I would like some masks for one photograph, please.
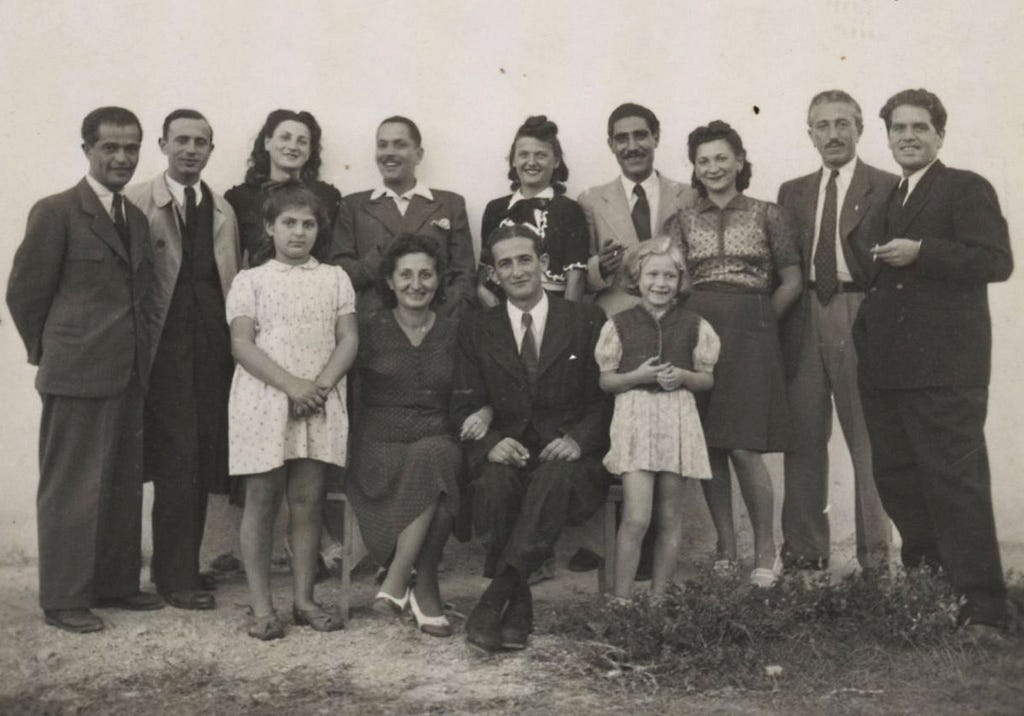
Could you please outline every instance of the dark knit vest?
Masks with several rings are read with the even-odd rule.
[[[641,304],[612,316],[612,319],[622,344],[622,354],[617,372],[624,373],[632,371],[652,357],[660,357],[661,361],[668,362],[677,367],[693,371],[693,351],[698,341],[700,318],[695,312],[674,305],[657,321]]]

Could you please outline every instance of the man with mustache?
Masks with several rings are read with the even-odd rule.
[[[31,208],[23,241],[15,255],[5,298],[27,350],[29,363],[38,367],[35,384],[42,398],[37,507],[39,542],[39,598],[46,623],[69,632],[82,633],[104,630],[104,621],[90,607],[148,610],[164,607],[158,595],[140,592],[142,483],[142,402],[152,359],[148,326],[152,314],[153,266],[146,217],[120,193],[133,175],[139,156],[142,128],[135,114],[121,107],[102,107],[87,114],[81,126],[82,148],[89,165],[88,175],[72,188],[40,200]]]
[[[875,476],[882,502],[902,536],[902,557],[905,567],[941,567],[964,600],[957,619],[969,638],[983,644],[1003,641],[999,629],[1007,624],[1009,612],[991,501],[990,476],[984,432],[991,364],[991,328],[986,285],[1007,279],[1014,269],[1007,226],[991,184],[973,172],[946,167],[937,157],[944,140],[947,112],[938,97],[925,89],[911,89],[894,94],[881,109],[893,155],[904,177],[888,199],[883,234],[876,248],[869,290],[854,327],[862,399],[872,450]]]
[[[878,242],[877,220],[898,177],[868,165],[857,157],[856,146],[864,128],[860,105],[843,90],[826,90],[814,96],[807,111],[808,135],[821,157],[822,167],[813,173],[782,184],[777,202],[789,211],[799,229],[803,273],[808,282],[797,307],[787,313],[780,327],[794,427],[792,448],[785,454],[785,492],[782,515],[784,567],[791,569],[825,570],[830,557],[828,444],[833,427],[832,408],[834,403],[854,470],[854,504],[858,563],[867,571],[888,563],[892,528],[879,499],[872,470],[870,447],[857,385],[857,361],[851,338],[852,323],[864,298],[872,265],[871,246]]]
[[[401,116],[392,116],[382,121],[377,130],[376,145],[376,162],[382,178],[381,186],[344,197],[334,231],[330,262],[341,265],[349,275],[358,294],[358,310],[363,313],[381,308],[381,300],[374,289],[379,265],[384,252],[398,235],[406,233],[429,237],[439,244],[446,264],[443,286],[444,300],[436,306],[440,314],[456,318],[475,302],[476,263],[464,200],[460,194],[425,187],[416,177],[416,169],[424,155],[419,128],[412,120]]]
[[[233,208],[199,178],[214,149],[212,128],[202,114],[192,109],[176,109],[166,117],[158,144],[167,161],[167,169],[152,180],[129,188],[127,195],[148,218],[154,259],[156,309],[151,339],[155,354],[145,405],[145,475],[154,481],[152,577],[158,591],[172,607],[187,609],[213,609],[215,602],[198,570],[209,489],[227,492],[227,403],[234,366],[224,305],[225,297],[240,264],[239,230]]]
[[[607,144],[619,163],[621,174],[609,183],[585,190],[578,198],[588,221],[591,241],[588,268],[588,289],[597,294],[596,303],[609,316],[636,305],[640,298],[625,292],[625,279],[621,270],[625,251],[642,241],[659,235],[665,222],[678,211],[694,202],[697,194],[687,185],[666,178],[654,169],[655,153],[659,142],[660,122],[649,108],[633,103],[624,103],[613,110],[607,121]]]

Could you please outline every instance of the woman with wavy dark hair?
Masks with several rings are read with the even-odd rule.
[[[730,464],[731,460],[753,526],[755,554],[750,583],[764,588],[776,582],[779,567],[773,533],[773,490],[761,453],[784,451],[788,445],[790,429],[777,321],[798,298],[801,288],[801,272],[796,237],[780,206],[744,196],[742,192],[749,186],[752,171],[739,134],[728,124],[718,119],[689,133],[687,153],[694,168],[692,182],[700,197],[696,205],[680,210],[665,228],[683,248],[694,290],[686,306],[708,320],[721,339],[721,357],[714,370],[714,387],[698,399],[714,478],[703,485],[718,537],[715,572],[735,570],[737,553],[732,510]]]
[[[320,228],[312,254],[320,261],[326,260],[334,223],[340,206],[341,194],[333,185],[319,180],[321,161],[321,128],[310,112],[278,109],[269,113],[253,144],[244,181],[226,192],[224,197],[232,206],[238,218],[242,249],[250,266],[256,266],[271,256],[259,250],[265,234],[261,214],[266,188],[288,180],[298,180],[317,195],[323,206],[327,220]]]
[[[576,302],[584,293],[589,244],[589,233],[583,209],[574,201],[565,196],[564,182],[568,179],[569,173],[558,137],[558,126],[544,115],[529,116],[517,130],[508,157],[508,176],[514,193],[491,201],[485,208],[482,224],[482,243],[486,246],[488,236],[502,223],[523,223],[532,225],[542,237],[549,263],[544,275],[544,289]],[[496,305],[500,299],[501,290],[486,275],[481,277],[479,296],[484,305]],[[486,272],[491,261],[485,252],[480,261]]]

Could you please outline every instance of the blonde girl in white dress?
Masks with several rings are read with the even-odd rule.
[[[679,293],[685,277],[685,263],[679,247],[664,237],[641,243],[627,258],[627,271],[633,291],[641,295],[641,304],[613,316],[603,328],[595,349],[602,390],[616,395],[614,413],[610,429],[610,449],[603,462],[608,471],[621,477],[624,495],[622,519],[617,535],[617,566],[614,581],[614,597],[625,600],[631,599],[643,538],[657,509],[651,595],[662,597],[676,569],[682,533],[683,486],[685,478],[711,479],[711,468],[693,392],[709,390],[713,384],[712,372],[719,353],[719,339],[707,321],[681,305]]]
[[[246,498],[240,537],[253,614],[248,629],[249,635],[266,641],[284,636],[284,628],[273,607],[269,578],[274,523],[283,499],[287,496],[290,518],[288,532],[292,555],[294,623],[325,632],[343,628],[340,616],[314,602],[313,588],[321,530],[325,466],[345,464],[348,423],[345,401],[345,376],[354,361],[358,345],[354,290],[343,268],[319,263],[310,254],[324,215],[318,197],[298,183],[287,183],[270,192],[264,204],[264,225],[275,256],[262,265],[240,272],[228,293],[227,313],[237,365],[229,399],[229,467],[231,475],[244,477]]]

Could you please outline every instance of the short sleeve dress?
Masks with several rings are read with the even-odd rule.
[[[613,415],[610,427],[610,448],[602,463],[609,472],[616,475],[638,470],[675,473],[685,477],[708,480],[712,476],[700,418],[694,396],[689,390],[659,391],[632,389],[616,395]],[[596,363],[602,372],[613,371],[618,368],[623,351],[620,337],[614,321],[609,320],[604,324],[595,348]],[[694,371],[711,372],[718,358],[720,345],[718,336],[707,321],[700,319],[697,341],[692,354]]]
[[[235,318],[243,316],[253,319],[256,327],[255,344],[275,363],[292,374],[310,380],[315,379],[336,347],[335,327],[338,316],[355,312],[355,294],[347,274],[339,267],[322,264],[312,258],[302,265],[291,265],[272,259],[258,267],[242,271],[236,276],[227,297],[226,316],[229,323]],[[348,419],[345,402],[346,384],[344,377],[330,393],[321,413],[301,418],[291,417],[287,395],[252,375],[240,365],[235,370],[229,398],[229,472],[233,475],[257,474],[273,470],[291,459],[308,458],[341,466],[346,462]]]
[[[356,512],[363,539],[371,555],[382,565],[389,558],[400,532],[443,494],[442,507],[456,517],[459,513],[459,486],[463,462],[461,448],[449,428],[448,411],[453,381],[456,321],[439,316],[418,347],[407,338],[390,310],[382,310],[360,318],[360,346],[355,368],[358,399],[352,459],[346,478],[346,494]]]

